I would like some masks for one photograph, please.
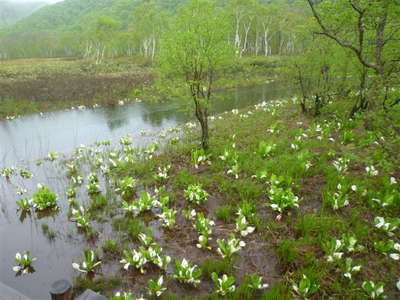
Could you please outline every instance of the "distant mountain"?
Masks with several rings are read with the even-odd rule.
[[[133,10],[149,0],[64,0],[64,1],[43,7],[27,17],[21,20],[3,32],[7,34],[20,33],[27,33],[49,31],[53,32],[72,31],[84,31],[86,26],[90,25],[99,15],[113,18],[119,21],[123,27],[127,27],[132,20]],[[157,0],[161,7],[168,9],[172,8],[183,2],[182,0]]]
[[[156,3],[161,10],[169,12],[174,12],[179,5],[186,2],[188,0],[65,0],[51,5],[47,5],[31,3],[24,3],[26,7],[36,7],[37,10],[30,15],[20,20],[5,30],[0,30],[0,35],[37,33],[46,31],[55,33],[60,32],[68,32],[85,31],[89,25],[95,21],[98,16],[105,16],[110,17],[116,20],[121,24],[122,28],[126,28],[132,23],[133,11],[144,3],[150,1]],[[260,3],[265,4],[280,4],[293,2],[296,0],[256,0]],[[1,23],[1,4],[4,2],[0,2],[0,25]],[[0,0],[1,1],[10,1],[8,0]],[[45,0],[36,0],[39,1],[47,1]],[[223,2],[226,0],[219,0]]]
[[[30,15],[35,11],[41,8],[46,5],[46,2],[39,0],[36,2],[12,2],[8,0],[0,0],[0,28],[1,28],[15,24],[17,21],[22,19]]]

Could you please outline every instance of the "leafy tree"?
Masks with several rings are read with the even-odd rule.
[[[201,126],[202,133],[201,142],[204,149],[208,149],[209,143],[208,115],[214,80],[218,71],[220,71],[233,62],[234,58],[234,49],[228,44],[229,30],[229,25],[220,8],[216,6],[214,1],[206,0],[191,0],[188,4],[180,7],[176,19],[162,41],[160,52],[158,59],[161,73],[164,79],[181,79],[190,90],[190,94],[194,104],[195,115]]]
[[[298,86],[301,94],[300,105],[303,113],[308,113],[312,112],[315,115],[319,115],[323,106],[329,102],[334,100],[335,97],[348,96],[349,91],[353,88],[356,78],[350,82],[348,78],[350,74],[349,66],[353,67],[351,58],[349,58],[346,52],[338,46],[333,45],[325,39],[315,37],[310,43],[308,49],[301,54],[287,60],[288,67],[287,72],[288,76],[294,80]]]
[[[141,6],[134,10],[134,22],[133,26],[135,29],[134,33],[136,38],[141,46],[141,53],[146,57],[150,57],[153,59],[155,56],[157,44],[159,40],[163,28],[166,28],[167,23],[166,21],[166,17],[163,11],[152,2],[146,2]]]
[[[398,73],[400,69],[400,55],[398,50],[400,45],[400,6],[397,1],[389,0],[379,0],[375,1],[363,0],[353,0],[321,1],[307,0],[315,20],[319,27],[318,34],[325,36],[350,52],[355,56],[361,66],[359,93],[359,98],[352,110],[351,115],[360,110],[367,108],[372,99],[381,99],[385,109],[396,104],[400,101],[391,95],[391,87],[399,82]],[[366,81],[369,74],[373,73],[375,80],[368,91]]]
[[[90,32],[90,44],[88,44],[87,55],[89,55],[93,52],[95,58],[96,64],[100,64],[103,59],[108,46],[113,43],[115,33],[120,25],[117,21],[109,17],[105,16],[99,16],[96,21],[94,28]],[[94,46],[94,51],[91,50]]]

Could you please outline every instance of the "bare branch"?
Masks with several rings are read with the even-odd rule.
[[[367,61],[366,60],[363,56],[362,51],[359,47],[355,46],[349,42],[343,40],[329,30],[322,21],[315,8],[314,4],[312,0],[307,0],[308,3],[312,11],[312,13],[315,19],[321,28],[323,32],[317,32],[317,34],[319,34],[324,35],[333,40],[341,46],[345,48],[347,48],[353,51],[356,55],[361,64],[365,66],[366,67],[371,68],[378,72],[379,72],[379,68],[374,64]],[[364,30],[360,31],[360,22],[358,27],[359,33],[359,40],[360,42],[363,38],[363,31]],[[351,5],[351,3],[353,2],[349,1]],[[357,9],[354,9],[357,11],[358,7]]]

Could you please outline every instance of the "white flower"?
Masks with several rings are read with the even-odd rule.
[[[240,241],[239,244],[239,246],[243,248],[243,247],[247,246],[246,245],[244,241]]]
[[[381,227],[387,224],[386,222],[385,224],[385,221],[383,217],[377,217],[376,216],[375,221],[376,224],[374,225],[378,228],[382,228]]]
[[[353,191],[357,191],[357,186],[356,185],[352,185],[351,188]]]
[[[187,268],[188,267],[188,263],[186,259],[184,258],[182,261],[182,267]]]
[[[377,171],[373,165],[370,166],[367,166],[365,169],[368,175],[371,176],[377,176],[379,174],[378,169]]]
[[[246,236],[251,233],[254,232],[255,228],[256,227],[250,226],[249,225],[246,229],[241,231],[241,235],[244,236]]]
[[[14,266],[13,269],[14,272],[18,272],[22,270],[22,267],[18,266]]]
[[[391,177],[390,180],[390,184],[397,184],[397,181],[395,177]]]

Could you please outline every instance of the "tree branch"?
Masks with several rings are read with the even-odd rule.
[[[353,51],[356,55],[361,64],[365,66],[366,67],[374,69],[377,72],[379,72],[379,68],[374,64],[366,61],[362,54],[362,49],[359,48],[348,42],[341,39],[336,35],[331,32],[325,25],[322,21],[315,8],[314,4],[312,0],[307,0],[308,3],[312,11],[312,13],[317,22],[321,28],[323,32],[317,32],[315,33],[323,35],[333,40],[341,46],[345,48],[347,48]],[[359,38],[361,33],[360,30],[360,26],[359,28]],[[350,6],[352,2],[350,0]]]

